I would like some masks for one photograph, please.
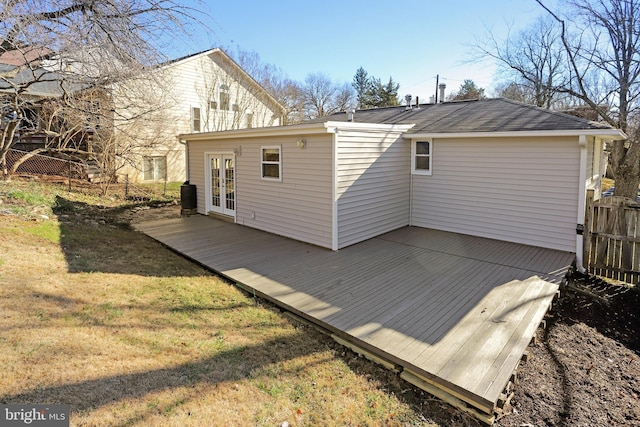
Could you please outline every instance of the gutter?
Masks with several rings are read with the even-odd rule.
[[[337,184],[338,186],[337,178],[338,160],[337,151],[339,134],[339,129],[327,127],[328,132],[332,133],[332,176],[331,180],[332,194],[332,210],[331,227],[332,231],[331,242],[331,249],[336,252],[339,248],[338,210],[338,191]]]
[[[448,133],[432,132],[422,132],[412,133],[408,132],[403,136],[410,139],[439,138],[472,138],[489,137],[493,138],[500,137],[548,137],[552,136],[561,137],[590,136],[600,137],[607,140],[624,139],[628,138],[621,130],[610,128],[612,129],[593,129],[571,130],[549,130],[527,131],[500,131],[478,132],[452,132]]]
[[[203,132],[177,135],[179,139],[187,141],[210,141],[214,140],[256,137],[313,135],[332,133],[337,129],[346,131],[350,130],[372,132],[386,133],[393,132],[403,133],[412,128],[415,124],[388,124],[360,123],[336,121],[328,121],[315,123],[279,126],[237,129],[223,131]]]

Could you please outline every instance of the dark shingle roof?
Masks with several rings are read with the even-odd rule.
[[[414,134],[425,133],[460,133],[483,132],[544,131],[614,129],[608,125],[502,98],[451,102],[421,105],[419,109],[407,110],[405,106],[356,111],[354,121],[362,123],[391,124],[416,124],[408,133]],[[343,112],[310,121],[312,122],[347,121],[347,114]]]
[[[64,78],[60,73],[48,71],[41,68],[34,70],[27,68],[20,68],[17,73],[0,81],[0,92],[17,93],[19,89],[25,90],[24,94],[29,95],[45,97],[57,97],[63,94],[63,87],[70,92],[79,89],[79,86],[66,82]]]

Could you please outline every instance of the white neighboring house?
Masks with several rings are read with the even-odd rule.
[[[149,74],[121,82],[112,87],[116,141],[117,158],[126,159],[126,164],[118,170],[119,179],[123,180],[126,176],[130,182],[166,181],[179,182],[187,180],[185,146],[177,139],[179,134],[277,126],[283,125],[285,109],[262,87],[222,50],[216,48],[168,62],[153,70]],[[130,105],[136,105],[134,112]]]

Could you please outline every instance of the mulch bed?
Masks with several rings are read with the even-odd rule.
[[[594,278],[579,276],[570,282],[558,304],[550,313],[547,329],[539,332],[537,343],[530,347],[531,359],[520,367],[513,397],[505,409],[505,414],[495,425],[524,427],[537,426],[640,426],[640,293],[637,288],[613,284]]]

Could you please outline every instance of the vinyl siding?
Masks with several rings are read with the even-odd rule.
[[[340,131],[337,140],[337,175],[338,249],[407,225],[409,221],[410,167],[410,142],[405,140],[396,132],[383,134],[372,132]]]
[[[189,142],[188,145],[189,168],[188,177],[190,184],[196,185],[197,205],[197,212],[201,214],[207,214],[206,209],[206,184],[205,153],[210,152],[232,152],[235,146],[233,141],[219,141],[211,142],[200,141],[196,142]],[[237,188],[237,180],[236,183],[236,193],[238,193]],[[237,164],[236,166],[236,175],[237,173]]]
[[[156,102],[158,106],[138,120],[120,123],[122,130],[120,134],[123,141],[127,134],[134,140],[125,143],[134,146],[139,156],[136,167],[128,167],[121,172],[128,174],[131,181],[142,181],[142,156],[167,156],[168,181],[184,181],[186,176],[184,146],[177,141],[177,134],[192,133],[192,108],[199,108],[201,113],[201,132],[243,128],[247,127],[246,112],[250,110],[253,115],[253,127],[274,126],[280,125],[280,112],[272,110],[269,106],[253,95],[252,91],[238,82],[243,76],[223,68],[224,62],[219,51],[208,54],[197,55],[160,68],[147,78],[128,81],[115,88],[116,105],[123,104],[118,113],[126,117],[132,115],[134,111],[128,111],[124,106],[130,104],[131,93],[138,93]],[[238,104],[239,112],[210,109],[209,101],[219,101],[219,87],[223,84],[229,86],[230,104]],[[118,91],[124,91],[124,95],[118,96]]]
[[[198,212],[205,215],[205,152],[232,151],[234,147],[242,146],[241,154],[236,157],[236,223],[328,248],[332,247],[332,134],[324,135],[307,137],[307,146],[304,150],[297,147],[295,137],[280,137],[236,139],[226,141],[196,142],[189,142],[191,183],[197,185],[198,205]],[[261,180],[260,146],[281,145],[282,182]]]
[[[579,182],[579,147],[577,138],[514,138],[436,139],[433,143],[433,172],[432,176],[412,175],[412,225],[497,239],[574,252]]]

